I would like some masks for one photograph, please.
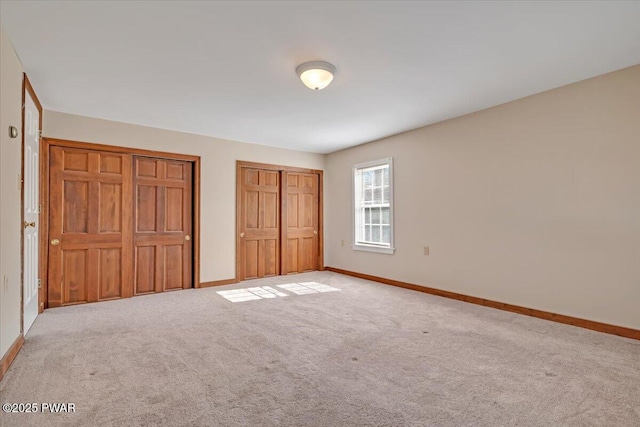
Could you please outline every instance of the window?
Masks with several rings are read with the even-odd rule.
[[[357,165],[353,167],[354,203],[354,249],[359,250],[387,253],[394,253],[393,240],[393,178],[392,157],[380,160]]]

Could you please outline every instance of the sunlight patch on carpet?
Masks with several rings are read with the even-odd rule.
[[[336,288],[316,282],[303,282],[299,283],[295,283],[282,285],[277,286],[281,288],[296,294],[301,295],[316,293],[322,293],[326,292],[339,291],[340,289]]]
[[[290,295],[268,286],[255,287],[222,291],[217,291],[217,294],[232,302],[240,302],[264,299],[270,299],[289,296]],[[297,295],[302,295],[338,291],[341,289],[336,288],[316,282],[304,282],[300,283],[295,283],[280,285],[276,286]]]
[[[268,286],[261,287],[255,287],[243,289],[238,289],[223,291],[218,291],[217,293],[232,302],[241,302],[245,301],[265,299],[281,297],[286,297],[288,295],[273,288]]]

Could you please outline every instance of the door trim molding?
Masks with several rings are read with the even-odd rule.
[[[43,261],[41,263],[42,286],[40,290],[43,300],[44,308],[48,308],[48,250],[49,228],[49,151],[52,146],[83,149],[98,151],[106,151],[132,155],[193,162],[193,222],[192,226],[193,246],[193,263],[192,270],[194,288],[200,288],[200,202],[201,190],[200,175],[201,169],[200,165],[201,161],[201,156],[173,153],[126,147],[42,137],[41,142],[41,162],[40,166],[41,182],[41,196],[42,212],[46,212],[46,215],[41,215],[40,253]]]
[[[49,145],[60,146],[70,148],[75,148],[99,151],[106,151],[124,154],[161,158],[165,159],[189,161],[193,162],[200,161],[200,156],[151,150],[120,146],[107,145],[103,144],[60,139],[47,137],[42,137],[47,141]]]
[[[240,219],[242,193],[241,188],[241,172],[242,168],[249,168],[270,170],[282,172],[298,172],[318,175],[318,254],[317,267],[318,271],[324,270],[324,226],[323,222],[324,218],[323,197],[323,170],[269,164],[237,160],[236,163],[236,237],[235,241],[236,247],[236,279],[238,282],[244,280],[241,267],[243,259],[240,248],[241,217]],[[284,185],[281,185],[280,192],[280,202],[281,220],[286,208],[286,202],[283,196]],[[280,239],[281,250],[283,243],[283,238]],[[281,231],[280,237],[282,236],[282,226]]]
[[[241,167],[270,170],[292,172],[297,172],[313,174],[321,174],[324,172],[321,170],[304,168],[270,164],[254,162],[245,161],[237,160],[237,167]]]

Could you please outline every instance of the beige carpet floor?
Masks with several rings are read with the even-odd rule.
[[[75,403],[75,414],[0,414],[1,426],[481,426],[640,426],[640,342],[326,272],[313,273],[267,279],[208,289],[182,291],[109,302],[47,310],[36,319],[23,348],[0,385],[0,402]],[[290,296],[233,303],[218,295],[216,291],[314,280],[342,290],[334,292]]]

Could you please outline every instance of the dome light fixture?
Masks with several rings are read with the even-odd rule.
[[[304,85],[313,90],[320,90],[326,88],[332,81],[337,68],[328,62],[320,61],[313,61],[311,62],[307,62],[300,65],[295,69],[297,73]]]

